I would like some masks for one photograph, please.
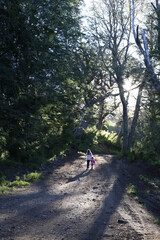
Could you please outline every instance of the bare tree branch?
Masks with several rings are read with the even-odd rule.
[[[145,29],[142,34],[143,38],[143,42],[144,48],[142,46],[141,42],[139,38],[138,25],[137,28],[137,33],[136,35],[135,26],[135,11],[134,0],[132,0],[132,6],[133,14],[132,12],[133,18],[133,33],[135,41],[140,51],[144,58],[144,61],[146,68],[150,74],[151,76],[151,80],[153,84],[154,87],[159,94],[160,92],[160,83],[158,78],[152,65],[150,60],[148,48],[146,39],[145,34]],[[157,8],[158,6],[158,0],[156,2]]]

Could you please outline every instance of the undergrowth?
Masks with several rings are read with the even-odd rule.
[[[89,147],[94,153],[107,154],[115,154],[119,153],[120,149],[120,147],[117,143],[117,135],[115,132],[111,132],[104,130],[97,130],[96,126],[91,128],[87,128],[79,138],[75,138],[75,140],[73,146],[79,151],[85,152]]]
[[[0,180],[0,195],[4,195],[8,194],[8,193],[11,189],[14,190],[16,189],[14,188],[18,188],[30,185],[31,182],[39,181],[39,180],[43,178],[43,177],[42,173],[34,172],[31,173],[23,175],[23,177],[21,178],[18,176],[16,176],[15,180],[11,181],[7,181],[5,176],[2,176]]]
[[[130,184],[127,191],[128,194],[134,194],[135,196],[136,192],[136,187],[132,184]]]

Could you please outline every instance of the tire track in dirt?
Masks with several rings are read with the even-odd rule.
[[[142,239],[146,240],[145,236],[146,230],[144,223],[141,217],[135,208],[134,209],[129,205],[125,203],[124,202],[123,207],[118,207],[118,212],[125,221],[138,233],[139,237],[142,237]]]

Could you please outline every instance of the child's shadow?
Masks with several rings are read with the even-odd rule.
[[[80,178],[84,177],[90,174],[91,170],[86,169],[86,170],[82,172],[74,177],[69,178],[67,182],[67,183],[78,180],[80,181]]]

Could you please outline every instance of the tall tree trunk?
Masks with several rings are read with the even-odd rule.
[[[142,93],[144,85],[144,81],[143,81],[140,86],[139,89],[138,95],[135,108],[134,115],[131,127],[131,130],[129,134],[128,141],[128,148],[132,147],[133,142],[136,128],[139,114],[140,109],[140,105],[142,96]]]
[[[128,150],[128,109],[127,102],[124,95],[124,91],[122,83],[122,81],[118,81],[118,84],[120,96],[123,108],[123,150]]]
[[[98,125],[97,126],[98,130],[102,130],[103,124],[103,120],[104,108],[104,104],[105,103],[101,102],[99,112]]]
[[[117,143],[120,144],[120,140],[123,135],[123,121],[120,127],[120,128],[117,139]]]
[[[102,115],[100,115],[98,121],[97,129],[100,130],[102,130],[103,124],[103,120]]]
[[[127,150],[128,148],[128,117],[127,104],[123,104],[123,150]]]

